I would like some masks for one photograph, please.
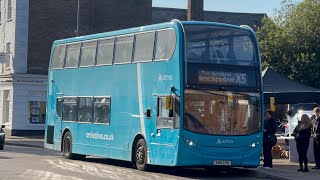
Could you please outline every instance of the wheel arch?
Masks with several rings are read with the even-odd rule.
[[[133,164],[134,160],[136,146],[139,140],[142,139],[146,140],[146,138],[141,134],[137,134],[134,139],[132,144],[131,155],[131,161]],[[146,145],[147,147],[147,142]]]
[[[71,131],[67,128],[65,129],[64,130],[62,134],[61,141],[61,143],[60,148],[62,152],[62,147],[63,149],[62,145],[63,147],[63,141],[64,137],[67,132],[70,132],[72,138],[72,134]]]

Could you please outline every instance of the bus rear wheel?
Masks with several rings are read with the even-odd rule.
[[[74,154],[72,152],[72,139],[71,134],[70,132],[66,132],[63,138],[63,144],[62,146],[63,156],[68,159],[74,159]]]
[[[140,139],[137,143],[135,150],[134,162],[137,169],[142,171],[146,171],[148,169],[147,160],[147,152],[146,143],[144,139]]]

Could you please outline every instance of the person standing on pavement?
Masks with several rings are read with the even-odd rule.
[[[297,150],[298,152],[300,168],[297,170],[303,172],[308,172],[308,160],[307,155],[312,128],[312,123],[308,115],[304,114],[301,116],[301,120],[295,128],[293,132],[294,138],[295,136]],[[303,162],[304,164],[304,169],[303,166]]]
[[[275,135],[276,129],[276,120],[272,117],[272,113],[270,109],[266,109],[264,113],[264,127],[263,144],[263,148],[264,162],[263,167],[266,168],[271,168],[273,167],[272,160],[272,152],[271,154],[272,148],[275,144],[277,140]]]
[[[312,116],[313,122],[313,132],[312,136],[313,140],[313,148],[314,156],[316,164],[312,169],[320,169],[320,134],[319,136],[320,130],[320,108],[318,107],[317,106],[314,110],[315,114],[316,115]]]

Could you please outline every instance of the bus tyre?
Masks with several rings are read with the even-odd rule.
[[[146,171],[148,169],[147,160],[147,152],[146,143],[144,139],[140,139],[137,143],[135,150],[134,162],[137,169],[142,171]]]
[[[62,145],[63,156],[68,159],[74,159],[74,154],[72,152],[72,139],[71,134],[70,132],[66,132],[63,138],[63,147]]]

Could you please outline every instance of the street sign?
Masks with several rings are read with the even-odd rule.
[[[4,52],[0,52],[0,63],[7,63],[8,61],[8,53]]]

